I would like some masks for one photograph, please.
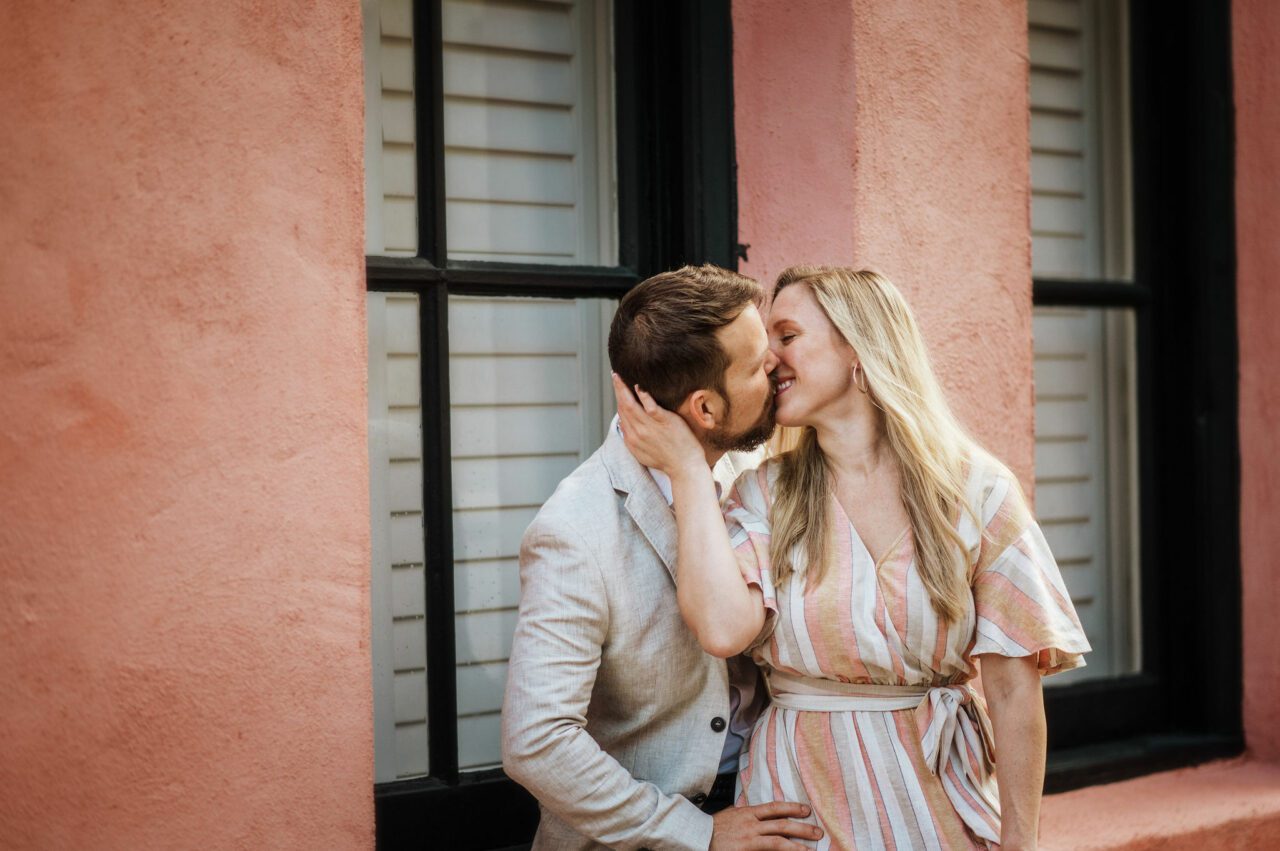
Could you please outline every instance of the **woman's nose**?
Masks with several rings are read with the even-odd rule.
[[[771,346],[764,362],[764,366],[766,374],[772,373],[777,367],[779,363],[779,357]]]

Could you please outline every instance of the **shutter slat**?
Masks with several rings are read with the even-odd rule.
[[[470,509],[525,505],[539,506],[549,497],[561,480],[579,465],[579,456],[577,452],[568,456],[506,458],[498,462],[486,459],[456,460],[452,463],[453,479],[453,504],[456,509]]]
[[[455,608],[460,612],[517,607],[519,600],[519,590],[518,561],[513,559],[469,562],[455,566]]]
[[[572,56],[574,49],[568,9],[529,4],[523,7],[506,5],[499,9],[485,4],[446,1],[443,5],[443,40],[448,44],[495,47]]]
[[[505,662],[460,666],[457,673],[458,697],[458,713],[463,716],[497,712],[501,707],[508,666]]]
[[[1033,26],[1055,27],[1078,31],[1082,23],[1080,6],[1078,0],[1031,0],[1028,9],[1029,23]]]
[[[488,300],[454,299],[449,304],[450,354],[496,354],[501,353],[578,355],[580,340],[577,304],[570,301],[537,301],[520,299]]]
[[[524,532],[536,514],[536,508],[512,508],[508,509],[465,511],[455,512],[453,519],[455,547],[455,561],[510,559],[518,558],[520,542]]]
[[[459,614],[455,621],[455,639],[458,664],[463,665],[485,661],[504,660],[509,658],[517,614],[515,609]]]
[[[454,408],[451,414],[451,429],[453,437],[453,454],[455,458],[573,452],[580,451],[582,443],[581,417],[576,404],[555,406],[531,406],[492,408]]]
[[[444,92],[446,96],[463,96],[566,107],[574,106],[576,98],[571,63],[563,59],[477,50],[469,47],[444,46]]]
[[[497,712],[485,715],[462,717],[458,721],[459,757],[460,765],[467,767],[479,767],[497,765],[501,762],[501,720]]]
[[[445,143],[452,148],[522,153],[572,158],[578,149],[572,113],[565,110],[513,104],[494,104],[470,101],[447,99],[444,105]],[[449,149],[446,153],[446,170],[455,152]]]
[[[1082,113],[1084,97],[1079,77],[1073,74],[1062,74],[1032,68],[1030,75],[1030,102],[1033,108],[1056,111],[1076,115]]]
[[[424,684],[424,674],[416,672],[402,672],[394,675],[394,716],[397,724],[426,721],[426,690]]]
[[[576,255],[578,218],[573,208],[531,205],[482,203],[467,201],[450,201],[446,203],[447,226],[450,234],[458,236],[450,241],[456,250],[483,253],[501,250],[571,258]]]
[[[1029,45],[1033,69],[1044,69],[1080,72],[1082,68],[1081,41],[1078,32],[1032,28],[1029,34]]]
[[[492,152],[458,151],[451,151],[447,163],[446,182],[450,199],[511,201],[533,203],[568,205],[576,203],[574,163],[568,158],[553,158]]]
[[[1033,153],[1031,157],[1031,174],[1032,184],[1037,191],[1068,193],[1083,197],[1086,190],[1083,159],[1079,156],[1044,153]]]

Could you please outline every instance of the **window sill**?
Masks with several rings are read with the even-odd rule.
[[[1237,758],[1044,797],[1042,808],[1040,845],[1045,848],[1101,849],[1199,849],[1213,847],[1252,848],[1280,848],[1280,765]]]

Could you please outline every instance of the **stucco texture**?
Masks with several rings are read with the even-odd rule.
[[[1030,488],[1034,462],[1029,211],[1028,70],[1025,4],[994,0],[965,0],[940,7],[869,0],[745,0],[733,4],[736,132],[739,175],[740,241],[751,245],[743,271],[769,283],[787,264],[813,262],[874,268],[888,275],[907,294],[921,322],[938,372],[959,416],[985,445],[1008,463]]]
[[[1243,851],[1280,848],[1280,767],[1267,763],[1231,760],[1045,797],[1042,808],[1040,847],[1049,851],[1120,851],[1200,851],[1204,849],[1236,849]]]
[[[368,848],[373,834],[363,269],[361,24],[358,4],[176,1],[170,3],[64,2],[10,4],[0,31],[0,533],[0,739],[0,844],[7,848]]]
[[[1241,495],[1244,652],[1244,722],[1247,746],[1252,755],[1280,761],[1280,620],[1275,616],[1280,607],[1280,486],[1280,308],[1280,140],[1280,5],[1270,0],[1235,0],[1232,5],[1236,138],[1237,307],[1239,320]]]

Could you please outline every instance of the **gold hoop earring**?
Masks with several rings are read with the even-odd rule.
[[[869,387],[865,373],[862,369],[860,363],[855,363],[853,370],[853,379],[855,386],[864,394],[868,393]],[[861,372],[862,376],[862,383],[858,384],[858,377]]]

